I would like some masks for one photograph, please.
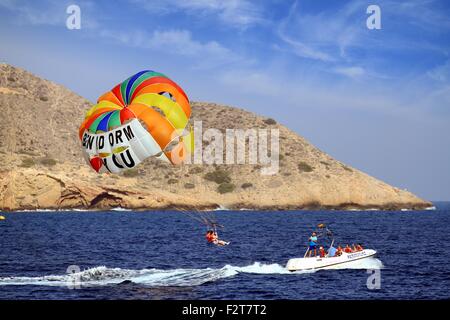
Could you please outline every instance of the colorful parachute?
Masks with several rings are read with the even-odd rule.
[[[191,111],[188,97],[178,85],[163,74],[147,70],[139,72],[116,86],[110,91],[101,96],[95,105],[87,111],[85,118],[79,129],[79,135],[87,162],[98,172],[110,172],[117,173],[134,167],[148,157],[153,156],[173,164],[181,163],[193,151],[193,134],[189,122]]]

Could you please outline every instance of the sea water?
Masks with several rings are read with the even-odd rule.
[[[225,228],[219,231],[219,237],[232,243],[223,248],[207,244],[204,236],[205,227],[183,212],[135,212],[124,210],[101,212],[36,212],[2,213],[7,219],[0,222],[0,299],[446,299],[450,298],[450,203],[436,203],[436,210],[413,211],[291,211],[285,212],[217,211],[211,214]],[[303,256],[310,233],[318,223],[326,223],[334,231],[337,245],[358,243],[378,251],[377,258],[362,260],[350,269],[343,266],[338,269],[290,273],[285,267],[288,259]],[[374,270],[378,270],[379,290],[367,285]]]

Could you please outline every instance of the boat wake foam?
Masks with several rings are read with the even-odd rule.
[[[198,286],[210,282],[235,276],[240,273],[255,274],[299,274],[317,272],[315,271],[307,271],[289,272],[284,266],[277,264],[264,264],[256,262],[251,265],[241,267],[235,266],[227,265],[219,269],[210,268],[202,269],[172,269],[168,270],[156,269],[149,269],[135,270],[116,268],[109,268],[102,266],[91,268],[76,273],[61,275],[53,275],[33,277],[23,277],[19,276],[7,277],[0,277],[0,286],[15,285],[30,285],[49,286],[66,287],[73,288],[77,286],[82,287],[95,287],[119,284],[125,282],[130,282],[141,285],[153,287],[176,286]],[[351,269],[375,269],[383,267],[381,261],[372,258],[361,261],[360,265],[352,266]]]

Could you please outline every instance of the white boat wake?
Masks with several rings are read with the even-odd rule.
[[[235,266],[227,265],[219,269],[210,268],[200,269],[173,269],[169,270],[151,269],[134,270],[117,268],[109,268],[102,266],[92,268],[75,273],[70,274],[29,277],[14,276],[10,277],[0,277],[0,286],[16,285],[30,285],[49,286],[66,287],[73,288],[77,286],[82,287],[94,287],[118,284],[129,281],[133,283],[151,287],[178,286],[198,286],[210,282],[235,276],[240,273],[255,274],[283,274],[296,275],[306,273],[312,273],[317,271],[309,271],[289,272],[285,267],[278,264],[264,264],[256,262],[251,265],[241,267]],[[374,258],[361,260],[361,265],[353,265],[351,269],[378,269],[383,267],[381,261]]]

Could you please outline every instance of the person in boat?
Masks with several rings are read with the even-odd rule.
[[[319,250],[319,254],[321,258],[324,258],[326,254],[325,250],[324,250],[323,246],[320,246]]]
[[[344,250],[345,253],[352,253],[353,251],[349,245],[347,244]]]
[[[356,251],[363,251],[364,250],[362,246],[359,244],[357,244],[356,247]]]
[[[317,249],[316,249],[318,238],[317,240],[317,236],[315,232],[314,231],[309,239],[309,258],[314,250],[314,257],[318,256],[317,255]]]
[[[339,245],[336,251],[335,256],[341,256],[343,251],[342,247]]]

